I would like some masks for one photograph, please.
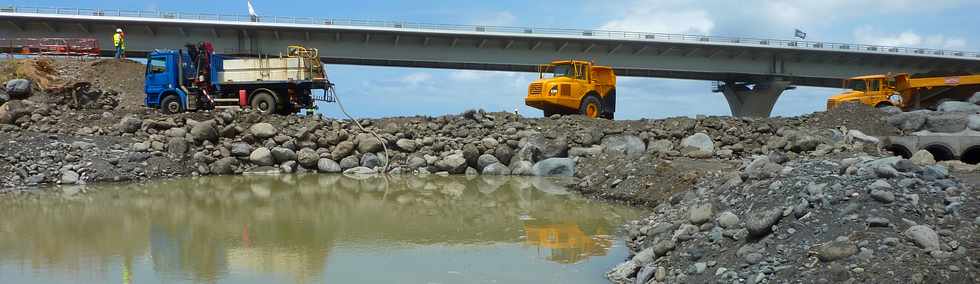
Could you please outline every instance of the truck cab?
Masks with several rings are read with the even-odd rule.
[[[847,103],[859,103],[874,107],[897,106],[902,106],[903,101],[901,96],[895,94],[894,81],[889,79],[887,75],[871,75],[851,78],[844,81],[844,88],[847,90],[840,94],[832,97],[828,101],[827,108],[832,109]]]
[[[157,50],[150,53],[147,58],[147,65],[145,75],[145,85],[144,90],[146,94],[145,101],[145,106],[153,108],[159,108],[167,113],[176,113],[188,109],[188,96],[189,90],[186,89],[187,80],[182,74],[194,74],[195,68],[187,62],[191,62],[189,55],[179,50]]]
[[[613,119],[615,110],[615,93],[616,75],[611,67],[595,66],[592,62],[584,61],[568,60],[570,61],[555,61],[547,65],[539,66],[539,79],[530,84],[525,102],[529,106],[543,110],[545,117],[557,114],[581,114],[589,117]]]

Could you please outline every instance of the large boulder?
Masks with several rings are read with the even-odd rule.
[[[638,137],[630,135],[615,135],[611,136],[608,136],[602,139],[601,145],[603,146],[606,153],[614,153],[626,155],[628,157],[637,157],[642,155],[646,150],[646,146],[642,139]]]
[[[944,112],[964,112],[975,113],[980,112],[980,106],[973,103],[957,101],[948,101],[941,104],[937,107],[937,111]]]
[[[242,142],[232,143],[230,151],[231,155],[237,157],[246,157],[250,155],[254,149],[250,144]]]
[[[318,162],[320,158],[318,153],[314,150],[310,148],[302,148],[297,154],[297,160],[300,165],[308,169],[312,169],[316,167]]]
[[[926,130],[937,133],[957,133],[967,129],[967,121],[968,113],[950,112],[947,113],[938,113],[928,116],[925,126]]]
[[[576,164],[574,160],[567,158],[551,158],[549,159],[543,160],[535,164],[532,169],[532,174],[535,176],[558,176],[573,177],[575,173],[575,168]]]
[[[404,152],[411,153],[415,152],[418,148],[418,144],[414,141],[409,139],[400,139],[396,141],[396,146],[401,150]]]
[[[912,132],[921,130],[925,125],[928,116],[931,111],[925,110],[918,111],[908,112],[893,115],[887,118],[887,122],[891,125],[905,131],[912,131]]]
[[[976,93],[972,96],[971,97],[968,101],[969,103],[976,104],[980,104],[980,92],[979,92],[977,93]]]
[[[499,163],[490,164],[484,168],[482,174],[486,175],[497,176],[505,176],[511,174],[511,170],[504,164],[498,162]]]
[[[967,121],[968,119],[967,127],[972,130],[976,131],[980,131],[980,115],[975,114],[973,115],[968,116]]]
[[[928,251],[940,250],[941,246],[940,240],[938,234],[932,229],[928,227],[921,225],[911,227],[902,234],[911,239],[920,247]]]
[[[142,120],[132,116],[126,116],[120,120],[120,122],[115,126],[118,130],[124,133],[134,133],[140,130],[142,126],[143,121]]]
[[[477,164],[479,164],[477,168],[482,170],[483,169],[492,164],[498,163],[500,162],[495,156],[488,154],[484,154],[480,156],[479,156]]]
[[[935,159],[934,155],[930,152],[926,150],[920,150],[913,155],[909,160],[916,165],[922,166],[933,165],[937,162]]]
[[[208,121],[195,124],[191,129],[190,133],[195,142],[201,142],[206,141],[217,142],[219,137],[214,121]]]
[[[273,137],[277,134],[276,128],[272,125],[268,123],[257,123],[252,125],[249,130],[252,135],[256,137],[261,139],[265,139]]]
[[[569,147],[568,142],[563,136],[555,139],[549,139],[545,136],[541,134],[534,134],[527,137],[523,147],[520,150],[517,155],[520,160],[534,162],[546,159],[553,158],[567,157]]]
[[[31,81],[24,79],[14,79],[6,82],[4,86],[4,90],[8,95],[12,99],[25,99],[31,96],[32,92],[32,85]]]
[[[381,161],[377,155],[373,153],[366,153],[361,156],[360,164],[362,167],[373,168],[378,167],[382,165]]]
[[[33,111],[35,105],[29,101],[15,100],[16,101],[11,101],[0,106],[0,124],[12,124],[16,121],[21,117],[30,115]]]
[[[467,166],[467,162],[462,154],[453,154],[437,162],[436,165],[439,170],[448,172],[451,174],[462,174],[466,172]]]
[[[657,140],[649,143],[647,148],[647,152],[654,154],[668,153],[674,149],[674,145],[672,141],[668,140]]]
[[[256,149],[250,154],[249,159],[252,163],[261,166],[270,166],[275,164],[275,161],[272,155],[272,153],[269,149],[264,147],[261,147]]]
[[[370,134],[358,134],[355,140],[357,144],[357,148],[359,152],[364,153],[375,153],[379,152],[383,150],[383,146],[381,141],[380,141],[374,136]]]
[[[880,143],[880,139],[869,135],[867,135],[862,132],[858,130],[849,130],[845,139],[850,142],[860,142],[870,144],[876,144]]]
[[[330,159],[322,158],[317,163],[317,168],[319,172],[326,173],[340,173],[342,170],[341,166],[336,162]]]
[[[287,148],[281,147],[276,147],[271,150],[273,157],[277,163],[283,163],[289,161],[295,161],[297,158],[297,154],[292,150]]]
[[[347,157],[353,154],[355,146],[354,143],[347,141],[343,141],[338,144],[332,151],[331,155],[334,160],[339,160]]]
[[[238,159],[230,157],[226,157],[216,161],[210,165],[210,171],[212,174],[223,175],[229,175],[235,173],[235,168],[238,167],[239,163]]]
[[[686,154],[692,152],[699,151],[709,153],[714,153],[714,142],[711,137],[706,134],[702,133],[697,133],[682,140],[681,147],[682,153]]]
[[[528,161],[516,161],[510,165],[511,170],[511,174],[517,176],[529,176],[533,175],[533,164]]]

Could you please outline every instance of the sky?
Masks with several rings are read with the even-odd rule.
[[[980,2],[975,0],[796,0],[561,0],[505,0],[483,1],[435,0],[394,1],[367,0],[351,1],[325,0],[319,1],[253,0],[257,13],[264,16],[282,16],[387,20],[429,23],[612,30],[786,39],[792,38],[795,28],[808,32],[807,40],[972,51],[980,51],[980,17],[976,17]],[[348,110],[358,117],[376,117],[453,114],[480,108],[490,111],[518,111],[527,116],[541,116],[541,111],[524,106],[523,100],[528,83],[537,78],[537,74],[505,72],[330,65],[328,72]],[[706,115],[731,115],[723,95],[711,92],[711,82],[702,81],[620,77],[617,89],[617,119],[630,119]],[[60,0],[41,1],[21,0],[8,4],[22,6],[119,9],[138,9],[247,15],[246,0],[189,1],[185,0],[102,0],[98,1]],[[784,93],[775,107],[774,116],[794,116],[822,110],[828,97],[838,93],[841,89],[801,87]],[[320,110],[327,115],[337,117],[339,113],[335,105],[327,105]]]

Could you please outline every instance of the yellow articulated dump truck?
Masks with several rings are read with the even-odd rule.
[[[556,61],[539,67],[540,78],[530,84],[525,102],[529,106],[543,110],[545,117],[557,114],[579,114],[594,118],[614,119],[616,104],[616,75],[611,67],[601,66],[595,66],[592,62],[586,61],[568,60],[570,61]]]
[[[844,82],[844,88],[848,90],[829,99],[827,103],[828,110],[847,103],[859,103],[874,107],[895,106],[907,111],[914,109],[934,109],[944,102],[949,101],[964,101],[980,91],[980,75],[927,77],[915,78],[907,73],[897,75],[875,75],[850,78]]]

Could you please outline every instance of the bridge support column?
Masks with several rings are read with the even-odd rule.
[[[726,82],[718,87],[719,91],[723,93],[728,101],[733,116],[740,117],[769,117],[778,98],[786,90],[793,89],[790,82],[779,80],[772,80],[759,83],[744,83]],[[751,89],[748,85],[754,85]]]

